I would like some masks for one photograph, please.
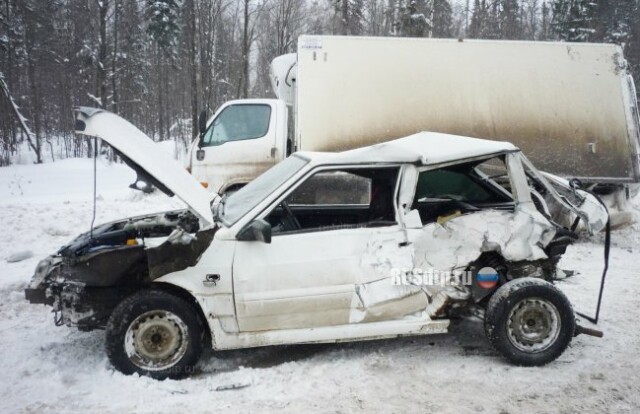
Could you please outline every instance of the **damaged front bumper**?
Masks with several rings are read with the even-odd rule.
[[[50,256],[40,261],[36,268],[34,275],[29,285],[25,290],[25,296],[26,300],[33,304],[43,304],[53,306],[55,299],[49,288],[49,275],[58,268],[62,260],[60,257]]]
[[[31,303],[52,306],[56,324],[78,327],[81,331],[105,328],[109,317],[119,302],[129,295],[142,288],[147,287],[156,279],[165,274],[181,270],[196,264],[203,252],[212,241],[216,228],[200,229],[197,219],[190,213],[182,210],[130,218],[97,226],[90,232],[83,233],[62,248],[54,255],[47,257],[38,264],[31,282],[25,290],[25,298]]]
[[[81,330],[90,330],[104,328],[112,310],[127,292],[127,289],[120,288],[104,288],[88,287],[82,283],[66,279],[64,258],[57,256],[49,256],[39,263],[31,282],[25,290],[25,299],[33,304],[41,304],[53,307],[55,324],[76,327]]]

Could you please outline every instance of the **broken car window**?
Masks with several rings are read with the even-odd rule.
[[[450,170],[435,170],[423,172],[419,176],[416,193],[418,201],[430,199],[450,199],[471,202],[484,202],[491,198],[492,194],[486,189],[472,180],[466,172]]]
[[[275,207],[266,218],[271,225],[273,234],[301,231],[321,231],[348,228],[395,225],[395,207],[394,198],[399,168],[392,168],[369,168],[347,169],[320,172],[313,175],[296,188],[286,199]]]
[[[485,180],[492,180],[499,184],[508,191],[510,191],[510,184],[508,172],[504,157],[495,157],[482,161],[475,166],[475,171]]]
[[[503,157],[496,157],[491,159],[456,165],[433,170],[422,171],[419,175],[412,209],[419,211],[423,223],[434,222],[438,217],[475,211],[485,208],[509,209],[513,207],[513,201],[509,191],[509,180],[506,166]]]

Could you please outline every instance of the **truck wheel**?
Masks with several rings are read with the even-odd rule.
[[[485,332],[492,345],[509,360],[517,365],[528,366],[538,366],[546,364],[554,360],[562,354],[573,338],[575,327],[575,318],[571,304],[564,294],[552,284],[541,279],[529,278],[520,278],[507,283],[499,288],[493,295],[489,301],[485,315]]]
[[[106,349],[109,360],[116,369],[127,375],[136,373],[157,379],[174,378],[181,378],[191,373],[201,354],[203,341],[203,329],[195,309],[182,299],[168,293],[157,290],[143,290],[132,295],[121,302],[115,309],[109,319],[106,329]]]

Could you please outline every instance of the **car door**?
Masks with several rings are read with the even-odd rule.
[[[235,303],[240,332],[332,326],[368,321],[364,301],[377,297],[363,285],[390,277],[387,253],[391,258],[406,237],[396,219],[397,209],[395,199],[399,169],[395,168],[384,180],[394,184],[385,192],[390,212],[376,206],[376,189],[369,186],[375,179],[369,178],[364,197],[357,190],[362,183],[351,182],[340,186],[331,180],[313,184],[312,179],[305,180],[306,185],[284,195],[262,214],[257,217],[270,221],[273,233],[271,244],[249,241],[237,243],[233,266]],[[279,220],[285,221],[282,200],[292,204],[287,207],[297,214],[303,228],[291,229],[279,224]],[[395,317],[391,311],[381,317]],[[342,186],[347,191],[339,191]],[[314,200],[323,202],[314,204]]]

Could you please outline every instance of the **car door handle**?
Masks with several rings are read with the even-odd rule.
[[[218,274],[207,274],[204,281],[203,280],[203,285],[206,287],[213,287],[217,285],[217,283],[220,279],[220,275]]]

